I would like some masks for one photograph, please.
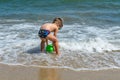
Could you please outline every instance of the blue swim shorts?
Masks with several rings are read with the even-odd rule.
[[[38,33],[38,36],[41,38],[46,38],[50,33],[50,31],[49,30],[41,29],[40,29]]]

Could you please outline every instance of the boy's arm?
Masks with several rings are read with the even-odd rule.
[[[54,36],[57,37],[58,29],[56,28],[54,32]]]
[[[55,37],[57,37],[57,35],[58,29],[55,29],[54,34]],[[52,43],[53,45],[55,44],[53,43]],[[54,49],[55,51],[55,46]]]

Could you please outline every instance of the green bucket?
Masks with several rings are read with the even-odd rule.
[[[46,52],[52,53],[54,50],[54,48],[52,44],[50,44],[46,46]]]

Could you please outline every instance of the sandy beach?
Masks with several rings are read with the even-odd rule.
[[[119,80],[120,78],[119,73],[120,75],[120,70],[118,69],[103,70],[95,71],[86,71],[88,70],[84,71],[85,70],[81,71],[74,71],[66,69],[49,68],[44,68],[36,67],[30,66],[32,67],[17,65],[12,65],[0,64],[0,80]]]
[[[120,80],[120,0],[0,0],[0,80]],[[45,43],[44,49],[45,51],[41,51],[41,47],[43,47],[41,44],[41,40],[39,36],[39,30],[40,32],[41,28],[49,31],[43,31],[44,35],[40,34],[44,37],[48,39],[48,44],[53,44],[57,40],[59,47],[60,56],[56,56],[55,52],[51,53],[46,51],[46,45]],[[54,21],[56,22],[55,18],[59,18],[57,23],[53,23]],[[62,18],[63,26],[60,23]],[[44,27],[45,22],[47,26]],[[50,34],[47,33],[50,32]],[[53,37],[50,36],[53,35]]]

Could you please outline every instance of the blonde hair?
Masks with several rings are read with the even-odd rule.
[[[59,27],[63,27],[63,20],[60,18],[54,18],[53,23],[56,23]]]

